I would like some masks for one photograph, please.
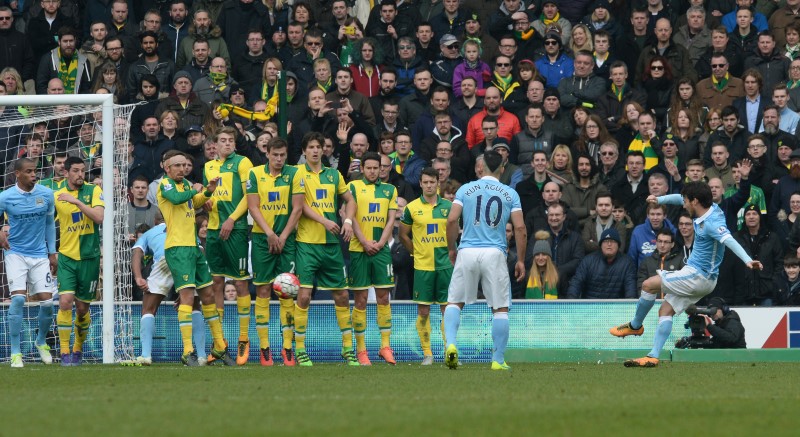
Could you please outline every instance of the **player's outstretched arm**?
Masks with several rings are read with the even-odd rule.
[[[657,204],[674,205],[684,205],[683,198],[680,194],[668,194],[670,195],[661,196],[657,197],[652,195],[648,196],[647,200],[649,203],[651,198],[655,198]]]
[[[743,247],[732,237],[728,236],[728,238],[724,239],[723,244],[727,247],[751,269],[759,270],[763,267],[760,262],[751,258],[747,253]]]

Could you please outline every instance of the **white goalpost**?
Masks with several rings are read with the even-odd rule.
[[[88,361],[112,363],[134,358],[132,312],[130,303],[132,296],[130,269],[130,250],[127,211],[127,179],[129,159],[129,135],[131,115],[134,105],[121,106],[113,104],[113,96],[106,94],[82,95],[26,95],[0,96],[0,107],[6,108],[0,117],[0,149],[6,149],[0,163],[4,167],[2,183],[4,190],[12,186],[13,174],[13,159],[33,156],[37,161],[43,178],[53,175],[52,165],[57,155],[67,152],[87,155],[87,168],[91,170],[87,183],[97,176],[101,182],[105,205],[104,220],[101,229],[101,280],[102,306],[92,305],[93,320],[84,355]],[[31,343],[35,337],[36,323],[23,323],[23,354],[32,362],[38,361]],[[0,306],[0,362],[8,361],[7,306]],[[36,156],[37,147],[26,147],[26,143],[35,135],[44,139],[41,155]],[[35,319],[30,313],[37,306],[27,304],[25,319]],[[4,272],[0,277],[0,285],[7,288]],[[0,301],[7,297],[8,291],[0,291]],[[99,308],[102,315],[101,320],[94,317]]]

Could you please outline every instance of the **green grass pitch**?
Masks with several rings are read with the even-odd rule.
[[[325,437],[343,435],[463,436],[574,435],[798,435],[800,427],[800,363],[665,363],[654,369],[626,369],[619,363],[579,363],[512,364],[513,372],[491,372],[486,364],[470,364],[452,372],[439,363],[429,368],[410,363],[391,367],[379,362],[368,368],[351,368],[341,365],[317,365],[312,368],[262,368],[256,365],[236,368],[211,367],[190,369],[171,364],[139,368],[93,365],[71,368],[26,364],[25,369],[0,368],[0,398],[3,402],[0,436],[62,435],[67,436],[190,436],[313,435]]]

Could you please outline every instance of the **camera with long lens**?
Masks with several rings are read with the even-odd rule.
[[[697,349],[712,348],[711,336],[706,335],[706,321],[704,316],[711,317],[717,313],[718,308],[713,306],[709,307],[699,307],[692,305],[685,310],[688,316],[688,320],[684,327],[691,330],[691,336],[681,338],[676,343],[674,347],[684,349]]]

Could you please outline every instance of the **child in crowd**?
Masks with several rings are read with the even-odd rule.
[[[464,44],[462,50],[462,54],[464,61],[455,68],[453,75],[453,93],[456,98],[462,98],[461,85],[461,81],[466,77],[471,77],[475,79],[477,84],[476,96],[484,96],[486,86],[491,82],[492,74],[491,67],[480,59],[481,51],[481,45],[479,41],[472,39],[468,39]]]

